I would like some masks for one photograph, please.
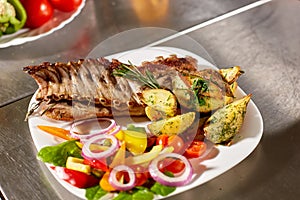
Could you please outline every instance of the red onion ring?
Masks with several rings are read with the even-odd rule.
[[[84,144],[85,142],[94,137],[98,135],[105,134],[109,135],[113,135],[113,136],[117,134],[121,129],[121,126],[118,125],[118,126],[113,127],[111,131],[110,129],[110,131],[97,134],[94,134],[85,139],[81,139],[80,142]]]
[[[149,166],[149,172],[153,179],[163,185],[170,186],[182,186],[187,184],[192,180],[193,170],[193,169],[190,163],[187,159],[187,158],[179,154],[175,153],[166,153],[158,156],[157,158],[153,159]],[[173,158],[180,159],[185,165],[184,171],[179,176],[175,177],[170,177],[166,175],[159,170],[158,165],[159,161],[163,160],[164,159],[168,157],[172,157]]]
[[[119,147],[119,143],[117,139],[112,135],[103,134],[101,135],[96,135],[90,138],[83,144],[82,151],[82,156],[87,159],[100,159],[106,157],[108,157],[112,155],[116,152]],[[90,145],[101,141],[106,139],[110,139],[111,141],[111,145],[106,151],[98,152],[92,152],[90,149]]]
[[[111,130],[115,127],[116,127],[116,123],[113,119],[105,118],[91,118],[93,119],[82,120],[74,122],[71,126],[70,133],[71,137],[82,140],[83,142],[88,139],[95,135],[97,135],[105,133]],[[98,132],[87,134],[78,134],[76,131],[76,127],[80,126],[86,123],[88,124],[89,123],[94,122],[97,121],[108,121],[112,123],[107,127],[103,129],[96,131]]]
[[[133,170],[129,166],[123,165],[119,165],[115,167],[114,167],[110,173],[109,180],[109,182],[115,189],[123,191],[131,189],[135,186],[135,174]],[[118,171],[126,171],[128,173],[129,177],[129,182],[125,184],[118,181],[116,176]]]
[[[118,133],[121,129],[121,126],[118,125],[114,127],[110,133],[110,131],[106,133],[109,135],[114,135]]]

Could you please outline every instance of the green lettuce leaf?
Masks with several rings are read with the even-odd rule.
[[[52,164],[56,166],[60,166],[65,167],[67,159],[70,156],[80,158],[82,158],[81,154],[81,150],[77,145],[75,140],[71,140],[59,144],[55,146],[48,146],[41,149],[38,153],[37,158],[44,162]]]
[[[154,193],[147,188],[145,187],[139,186],[137,187],[136,187],[130,191],[122,192],[121,192],[112,200],[152,200],[154,197]]]
[[[108,193],[108,192],[105,191],[98,185],[90,188],[88,188],[86,189],[85,198],[86,196],[87,200],[98,200],[102,197]]]
[[[132,200],[132,194],[130,194],[126,192],[121,192],[112,200]]]
[[[137,191],[132,194],[132,200],[151,200],[155,197],[154,196],[153,192],[152,192],[147,188],[140,187]]]
[[[176,187],[166,186],[161,184],[157,182],[155,182],[155,184],[149,189],[156,194],[164,196],[166,196],[175,191]]]

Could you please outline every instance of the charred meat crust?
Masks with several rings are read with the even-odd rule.
[[[70,120],[95,116],[100,117],[109,117],[121,115],[141,116],[145,114],[144,109],[145,106],[140,99],[139,93],[145,88],[131,80],[121,77],[115,76],[111,73],[120,67],[122,63],[115,59],[111,61],[104,58],[96,59],[81,59],[76,62],[71,62],[65,63],[59,62],[53,63],[45,62],[36,66],[29,66],[22,68],[25,72],[32,76],[39,86],[36,96],[36,100],[43,103],[40,107],[45,115],[52,119],[63,120]],[[172,78],[184,76],[191,77],[200,77],[215,84],[221,92],[221,95],[233,96],[227,82],[222,81],[222,78],[216,70],[204,70],[198,71],[197,61],[192,57],[179,58],[175,55],[166,58],[158,57],[154,61],[148,62],[144,62],[138,67],[141,72],[150,71],[161,87],[172,90]]]
[[[39,89],[36,98],[39,101],[53,101],[70,100],[87,101],[107,107],[119,107],[121,110],[126,108],[127,104],[135,104],[137,99],[136,92],[137,88],[132,88],[126,79],[121,77],[116,77],[112,75],[112,71],[120,66],[121,63],[114,58],[111,62],[104,58],[97,59],[82,59],[76,62],[63,63],[59,62],[53,63],[45,62],[37,66],[27,66],[22,69],[34,78],[39,86]],[[146,62],[140,67],[142,71],[146,68],[151,71],[155,71],[159,77],[163,71],[165,75],[165,71],[169,69],[179,71],[196,71],[196,61],[191,58],[177,58],[175,55],[165,59],[158,57],[154,62]]]
[[[97,105],[90,105],[86,103],[88,102],[70,102],[62,101],[62,102],[55,104],[48,104],[47,102],[43,102],[41,106],[40,105],[40,110],[49,118],[56,120],[70,121],[88,118],[99,117],[133,116],[145,116],[144,107],[140,105],[133,106],[130,106],[128,110],[120,111],[115,110],[110,107],[104,107]]]

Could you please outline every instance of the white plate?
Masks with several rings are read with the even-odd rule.
[[[251,100],[248,105],[247,111],[242,129],[240,131],[240,136],[234,144],[230,146],[215,146],[219,153],[211,159],[203,161],[201,163],[196,160],[193,161],[193,165],[196,166],[197,170],[202,172],[199,174],[195,174],[194,179],[190,184],[182,187],[178,187],[175,192],[169,195],[168,197],[188,190],[203,184],[227,171],[245,159],[257,146],[263,134],[263,122],[262,117],[258,109],[252,100]],[[152,47],[152,48],[133,50],[117,54],[107,57],[108,59],[115,58],[119,59],[121,61],[126,62],[129,60],[135,64],[140,64],[140,62],[148,60],[148,61],[152,60],[157,56],[168,56],[171,54],[175,54],[179,57],[183,57],[187,55],[191,56],[197,59],[200,66],[200,68],[212,68],[216,69],[216,67],[200,57],[190,52],[181,49],[166,47]],[[29,118],[29,126],[34,143],[38,151],[45,146],[55,145],[62,141],[62,140],[56,138],[37,129],[37,125],[45,125],[61,127],[68,129],[70,124],[66,122],[61,122],[47,119],[47,118],[33,116]],[[81,198],[85,199],[85,190],[76,188],[61,180],[50,170],[58,181],[69,191]],[[239,98],[243,97],[245,94],[239,87],[235,95]],[[29,106],[36,101],[34,95]],[[156,199],[160,199],[164,197],[156,197]],[[206,167],[206,170],[201,170]]]
[[[0,48],[5,48],[10,46],[19,45],[28,42],[36,40],[40,38],[48,35],[59,29],[63,28],[65,25],[69,23],[80,13],[84,6],[86,0],[83,0],[81,4],[76,11],[70,12],[63,12],[56,10],[55,9],[53,17],[47,22],[47,23],[40,27],[35,29],[32,29],[24,28],[12,34],[4,35],[0,38]]]

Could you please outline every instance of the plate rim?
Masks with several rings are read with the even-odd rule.
[[[21,31],[27,29],[28,28],[26,28],[19,30],[20,34],[18,34],[18,31],[15,33],[9,35],[1,36],[6,38],[5,39],[9,38],[10,35],[15,36],[17,36],[7,42],[1,43],[1,37],[0,40],[0,48],[5,48],[13,46],[21,45],[22,44],[36,40],[51,34],[56,31],[62,28],[75,19],[76,16],[78,16],[85,6],[86,0],[82,0],[82,2],[81,4],[76,11],[73,12],[73,13],[70,17],[63,21],[58,25],[54,27],[47,31],[40,34],[26,37],[18,37],[18,35],[26,33],[26,31],[24,32]],[[30,31],[30,29],[27,30]]]

